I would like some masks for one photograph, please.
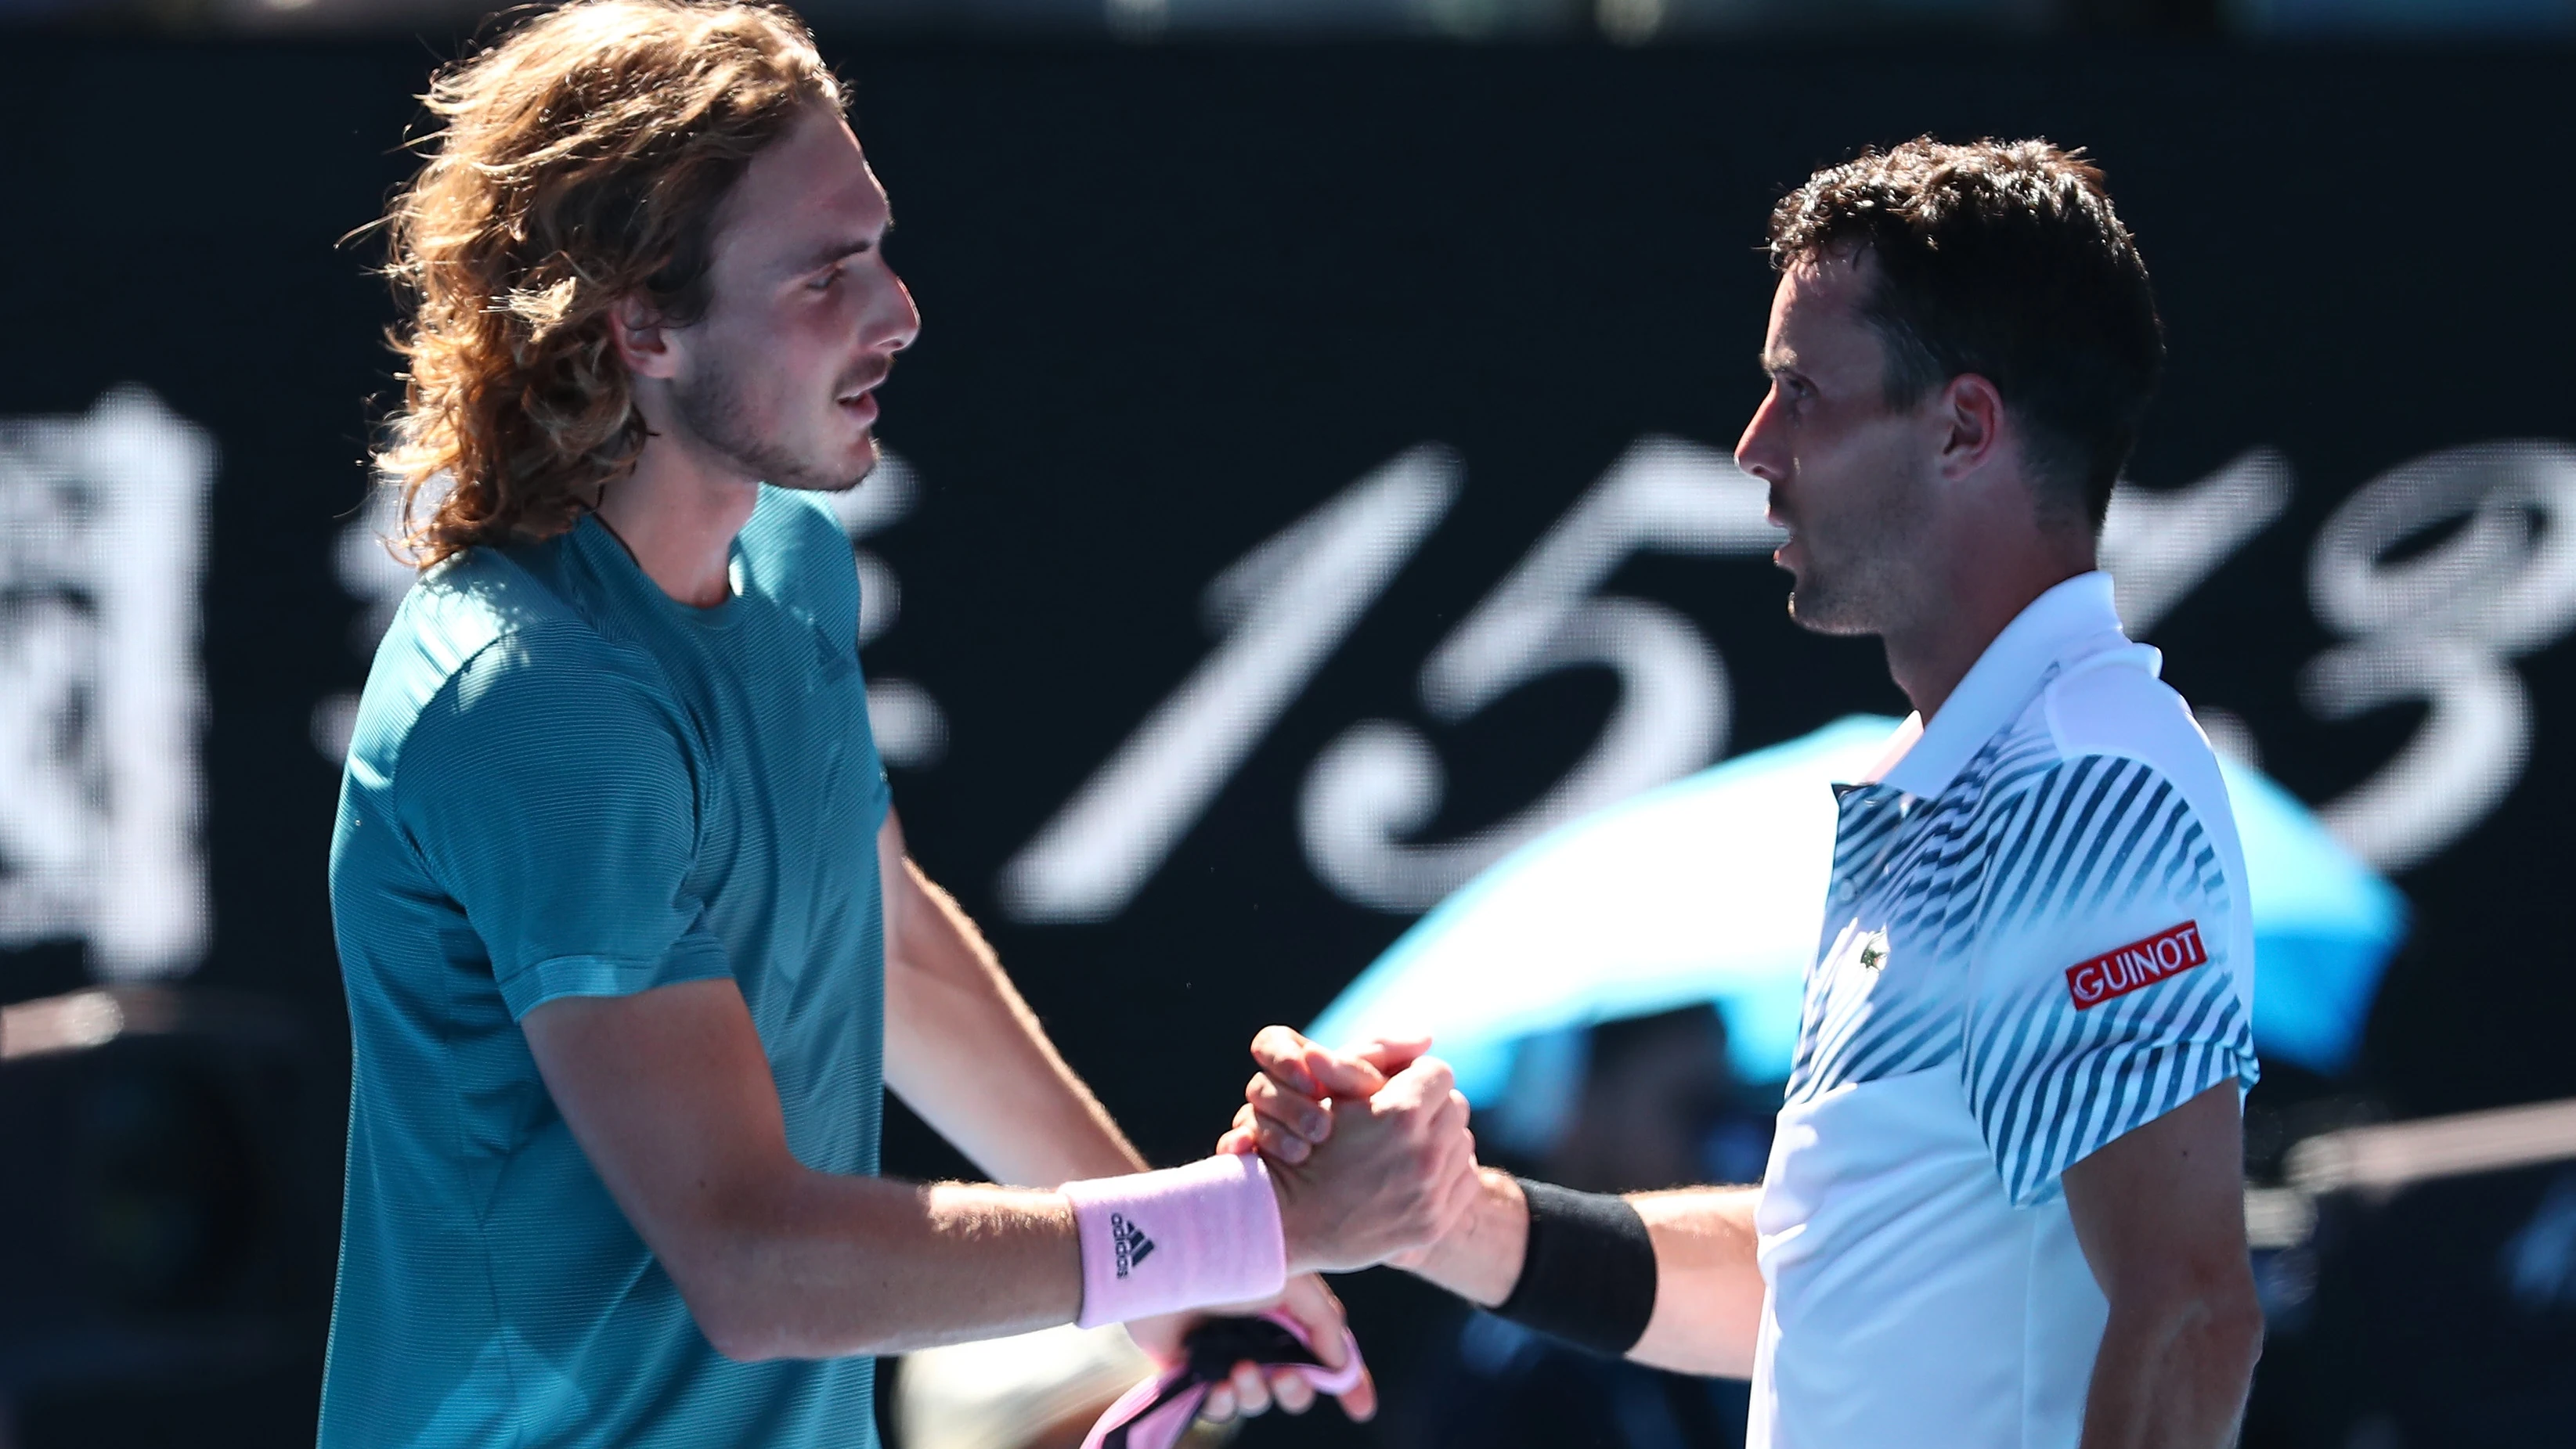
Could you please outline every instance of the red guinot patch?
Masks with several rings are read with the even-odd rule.
[[[2066,969],[2069,992],[2078,1011],[2083,1011],[2205,963],[2209,959],[2196,921],[2188,921]]]

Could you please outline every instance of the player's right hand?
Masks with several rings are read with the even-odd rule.
[[[1255,1146],[1275,1163],[1301,1163],[1332,1134],[1332,1100],[1370,1096],[1428,1051],[1430,1038],[1379,1039],[1345,1050],[1328,1049],[1288,1027],[1272,1025],[1256,1036],[1251,1048],[1258,1070],[1247,1083],[1244,1102],[1218,1150],[1247,1152]]]
[[[1479,1191],[1472,1138],[1467,1129],[1467,1102],[1455,1089],[1449,1067],[1435,1058],[1417,1055],[1388,1075],[1366,1062],[1366,1074],[1334,1061],[1284,1027],[1265,1030],[1255,1058],[1269,1064],[1297,1054],[1307,1083],[1327,1098],[1325,1144],[1306,1139],[1307,1150],[1298,1162],[1270,1156],[1291,1271],[1348,1271],[1418,1252],[1439,1239],[1465,1212]],[[1379,1079],[1374,1091],[1362,1096],[1356,1089],[1374,1075]],[[1247,1148],[1236,1133],[1228,1136],[1236,1151]],[[1327,1091],[1325,1080],[1349,1090]]]

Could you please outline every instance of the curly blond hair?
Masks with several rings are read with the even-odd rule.
[[[427,163],[384,216],[391,277],[407,313],[391,339],[406,361],[404,407],[389,419],[376,464],[402,495],[400,554],[423,567],[469,547],[553,536],[596,506],[603,486],[631,470],[648,436],[610,337],[609,312],[623,297],[640,297],[664,319],[683,326],[704,313],[714,214],[751,159],[812,103],[841,108],[844,95],[802,23],[786,11],[742,0],[578,0],[537,16],[436,76],[423,102],[440,125],[426,140]]]

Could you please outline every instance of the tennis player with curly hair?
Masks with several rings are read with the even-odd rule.
[[[960,908],[908,861],[866,716],[853,555],[821,496],[860,485],[876,461],[876,392],[920,322],[884,251],[889,205],[843,115],[843,91],[785,12],[720,0],[586,0],[533,18],[437,78],[427,162],[386,218],[409,386],[380,462],[406,488],[407,545],[423,568],[373,662],[348,757],[330,872],[355,1055],[344,1231],[319,1435],[324,1447],[873,1445],[872,1355],[1065,1323],[1134,1322],[1149,1351],[1172,1353],[1191,1309],[1280,1298],[1330,1365],[1347,1362],[1339,1309],[1312,1272],[1361,1266],[1435,1241],[1477,1191],[1462,1102],[1431,1061],[1341,1109],[1342,1138],[1306,1166],[1228,1154],[1153,1173],[1058,1055]],[[1000,1183],[918,1185],[876,1177],[882,1091],[891,1088]],[[1304,1405],[1308,1381],[1245,1367],[1230,1385],[1242,1408]],[[1364,1378],[1343,1403],[1370,1411]]]

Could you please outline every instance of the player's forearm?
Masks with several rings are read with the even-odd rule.
[[[1749,1377],[1764,1291],[1754,1256],[1753,1212],[1758,1188],[1709,1188],[1632,1195],[1629,1200],[1646,1224],[1656,1252],[1657,1289],[1653,1316],[1629,1356],[1654,1366],[1707,1375]],[[1495,1169],[1482,1169],[1482,1191],[1462,1222],[1408,1267],[1420,1277],[1489,1309],[1510,1298],[1522,1270],[1529,1234],[1528,1204],[1516,1179]]]
[[[1657,1290],[1653,1316],[1629,1357],[1656,1367],[1703,1375],[1744,1378],[1751,1374],[1765,1291],[1757,1262],[1754,1214],[1760,1193],[1757,1187],[1721,1187],[1638,1194],[1628,1198],[1648,1227],[1656,1250]]]
[[[760,1183],[745,1184],[694,1222],[657,1233],[659,1254],[712,1346],[738,1360],[886,1354],[1019,1332],[1072,1321],[1081,1306],[1083,1280],[1074,1215],[1065,1197],[1055,1193],[959,1184],[926,1185],[818,1173],[793,1166]]]
[[[2115,1302],[2100,1345],[2088,1394],[2082,1449],[2223,1449],[2234,1444],[2263,1334],[2261,1315],[2249,1285],[2136,1306]]]
[[[1058,1053],[962,908],[907,860],[902,881],[889,879],[887,889],[907,891],[906,909],[893,914],[901,930],[888,953],[886,1068],[888,1085],[931,1126],[999,1181],[1041,1186],[1138,1170],[1146,1164]]]
[[[1078,1181],[1057,1192],[952,1183],[927,1186],[809,1171],[783,1152],[734,1157],[731,1170],[621,1201],[717,1349],[735,1359],[802,1358],[897,1352],[1066,1323],[1128,1322],[1216,1304],[1265,1301],[1298,1274],[1353,1270],[1420,1249],[1451,1229],[1473,1184],[1464,1110],[1445,1067],[1429,1062],[1353,1108],[1348,1139],[1323,1161],[1273,1175],[1254,1157],[1225,1154],[1165,1172]],[[1152,1255],[1152,1271],[1130,1274]]]
[[[1506,1300],[1519,1277],[1527,1245],[1528,1209],[1520,1187],[1510,1175],[1491,1168],[1481,1168],[1479,1193],[1458,1224],[1412,1261],[1400,1260],[1397,1264],[1466,1300],[1490,1308]]]

